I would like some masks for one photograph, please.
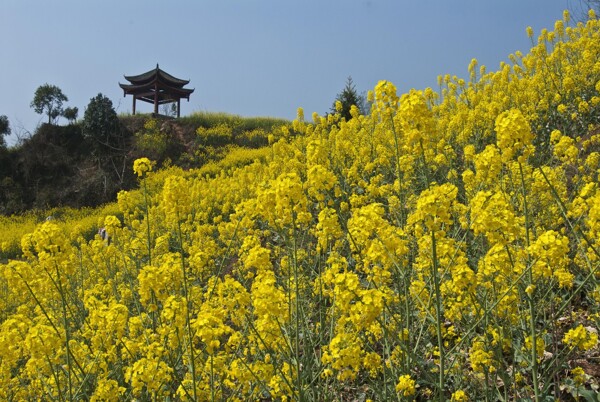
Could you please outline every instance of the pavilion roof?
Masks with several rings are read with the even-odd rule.
[[[190,82],[189,80],[185,80],[177,78],[173,76],[161,69],[160,69],[158,63],[156,68],[144,73],[138,75],[126,76],[123,77],[133,85],[141,85],[150,83],[159,82],[166,85],[176,87],[182,87]]]
[[[190,94],[194,92],[194,89],[183,88],[183,86],[189,83],[189,80],[182,80],[171,75],[160,69],[158,63],[156,68],[142,74],[133,76],[124,76],[131,84],[123,84],[119,83],[119,85],[124,91],[124,95],[131,94],[137,99],[151,103],[155,103],[155,94],[157,93],[157,99],[159,104],[175,101],[179,99],[184,98],[189,100]]]

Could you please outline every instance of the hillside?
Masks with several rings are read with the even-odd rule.
[[[131,168],[134,159],[143,156],[149,156],[161,166],[164,162],[185,168],[198,167],[222,157],[225,152],[233,147],[258,148],[269,144],[267,136],[274,128],[287,124],[285,120],[266,118],[246,118],[220,113],[198,113],[179,119],[153,118],[149,115],[120,116],[123,149],[107,149],[102,153],[94,152],[93,144],[81,135],[81,122],[65,126],[42,124],[31,137],[23,141],[18,147],[10,149],[0,148],[0,214],[8,215],[23,212],[30,209],[49,209],[61,206],[80,208],[100,205],[114,200],[118,191],[131,189],[138,184]],[[202,137],[202,133],[213,133],[224,132],[219,139]]]
[[[0,400],[368,401],[427,401],[597,400],[600,375],[600,23],[592,12],[587,23],[570,26],[567,13],[552,31],[543,31],[528,54],[514,54],[494,72],[471,61],[469,78],[440,77],[440,88],[398,94],[393,83],[381,80],[369,94],[371,112],[362,116],[355,107],[347,121],[338,114],[305,118],[301,108],[296,121],[268,137],[268,145],[258,150],[230,149],[219,163],[207,162],[200,168],[184,169],[164,163],[161,169],[145,154],[126,167],[135,173],[139,187],[118,193],[115,204],[97,220],[109,237],[86,238],[76,227],[87,223],[74,220],[67,229],[61,222],[46,221],[21,238],[21,254],[0,267]],[[210,158],[224,148],[215,144],[242,138],[219,124],[196,130],[204,145],[193,158]],[[162,131],[146,121],[140,138],[147,150],[160,149]],[[264,137],[246,134],[244,142]]]

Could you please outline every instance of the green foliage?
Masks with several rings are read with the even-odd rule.
[[[248,148],[257,148],[262,147],[268,145],[269,141],[269,133],[262,129],[255,129],[253,130],[245,131],[236,136],[235,143],[240,146]]]
[[[62,228],[72,239],[82,237],[87,241],[93,239],[98,230],[99,222],[108,214],[120,216],[117,204],[113,202],[93,208],[84,207],[77,209],[69,207],[57,207],[49,209],[34,209],[18,215],[4,216],[0,215],[0,251],[0,262],[4,262],[10,259],[22,258],[21,239],[25,234],[32,233],[38,225],[49,219]]]
[[[78,108],[76,107],[68,107],[66,108],[65,108],[62,114],[62,116],[66,118],[69,122],[70,124],[74,123],[78,116]]]
[[[48,123],[51,124],[56,121],[57,118],[62,115],[63,111],[62,104],[68,100],[67,96],[63,94],[62,90],[58,86],[47,84],[47,83],[37,88],[32,101],[30,105],[36,113],[41,114],[45,113],[48,117]]]
[[[121,137],[121,130],[118,117],[113,107],[112,101],[100,92],[96,97],[91,99],[85,112],[82,124],[82,133],[85,138],[95,143],[97,152],[104,152],[111,149],[119,149],[122,147],[120,143]]]
[[[233,169],[248,165],[256,161],[264,162],[271,153],[272,151],[269,146],[255,149],[249,149],[232,146],[230,147],[223,148],[224,152],[220,157],[210,161],[205,164],[197,171],[200,176],[216,177],[222,172],[230,171]]]
[[[347,121],[351,119],[351,115],[350,111],[352,106],[357,106],[362,114],[363,114],[367,111],[363,110],[365,103],[364,97],[358,94],[356,90],[355,86],[351,77],[348,77],[344,88],[341,93],[337,95],[331,109],[332,113],[338,113]],[[341,110],[337,109],[336,105],[338,101],[341,103]]]
[[[0,135],[9,135],[11,132],[9,121],[7,117],[8,116],[3,115],[1,116],[0,117]]]
[[[7,117],[8,116],[3,115],[1,116],[0,117],[0,147],[4,147],[6,145],[5,143],[4,136],[6,135],[10,135],[11,131],[9,121]]]
[[[58,206],[70,206],[74,207],[95,206],[113,200],[119,190],[130,188],[135,183],[128,159],[122,181],[113,171],[120,167],[118,158],[106,159],[92,158],[90,146],[83,138],[80,124],[72,124],[65,126],[42,124],[33,135],[14,148],[0,148],[0,215],[8,215],[22,212],[29,209],[45,209]]]
[[[17,188],[22,188],[23,205],[29,207],[46,208],[53,205],[63,205],[67,204],[77,206],[83,201],[80,197],[85,197],[85,192],[80,192],[78,176],[82,171],[82,163],[87,157],[87,147],[83,146],[83,139],[78,125],[56,126],[48,124],[43,124],[30,139],[26,140],[21,147],[15,150],[13,160],[14,166],[9,173],[12,180],[18,184]]]
[[[226,144],[230,143],[233,135],[232,127],[223,123],[221,123],[216,126],[208,128],[204,127],[198,127],[196,132],[201,142],[206,145],[218,146],[222,146]]]
[[[160,159],[167,150],[168,146],[168,138],[167,134],[159,129],[157,119],[150,119],[144,124],[144,128],[135,134],[135,145],[140,153],[153,160]]]
[[[223,146],[227,144],[234,144],[238,146],[250,148],[259,148],[268,145],[269,141],[269,135],[281,131],[280,127],[290,124],[287,120],[265,117],[257,117],[249,118],[223,113],[195,113],[188,118],[178,119],[182,121],[192,122],[197,128],[195,129],[197,137],[200,146]]]
[[[196,112],[188,116],[182,117],[178,119],[183,125],[191,125],[197,128],[201,126],[209,128],[220,124],[224,124],[231,127],[234,135],[240,132],[261,129],[266,131],[270,131],[278,127],[286,125],[290,123],[288,120],[269,117],[243,117],[238,115],[223,113]]]
[[[0,177],[0,216],[24,210],[26,206],[23,203],[23,190],[20,183],[15,181],[11,176]],[[8,172],[8,169],[4,170]]]
[[[187,169],[200,168],[212,161],[216,170],[221,168],[220,164],[233,148],[241,147],[233,161],[229,158],[227,166],[239,165],[240,161],[253,161],[256,157],[248,148],[257,149],[265,146],[283,135],[280,127],[290,125],[288,121],[281,119],[258,117],[247,118],[223,113],[197,113],[178,119],[161,119],[141,114],[126,116],[117,116],[109,99],[100,94],[91,100],[83,119],[67,126],[42,124],[32,136],[13,149],[0,148],[0,215],[19,213],[32,208],[48,208],[67,205],[75,207],[94,206],[113,200],[119,190],[131,189],[137,182],[131,169],[134,158],[148,157],[164,168],[169,160],[174,165]],[[198,128],[208,139],[208,143],[196,132]],[[68,113],[66,108],[61,115],[68,117]]]

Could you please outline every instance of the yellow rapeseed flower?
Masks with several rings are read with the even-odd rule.
[[[585,351],[589,350],[596,346],[598,342],[598,334],[594,332],[589,331],[581,325],[568,331],[563,338],[563,343],[571,347],[572,348],[576,348],[580,350]]]
[[[416,392],[416,382],[412,379],[410,375],[406,374],[399,377],[398,381],[395,388],[397,393],[405,397],[413,396]]]
[[[507,162],[516,156],[528,157],[532,152],[532,144],[533,136],[528,122],[522,113],[519,109],[511,109],[497,116],[495,123],[495,128],[497,136],[497,144],[502,153],[502,161]]]
[[[467,394],[462,390],[458,390],[454,392],[451,397],[451,402],[468,402],[469,399]]]
[[[136,159],[134,162],[133,168],[134,172],[135,173],[140,177],[144,177],[146,173],[152,171],[152,168],[153,164],[148,158],[144,157],[142,158]]]

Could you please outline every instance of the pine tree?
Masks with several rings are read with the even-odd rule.
[[[342,92],[337,95],[331,109],[332,113],[338,113],[347,121],[351,119],[350,109],[353,104],[358,107],[361,113],[364,113],[364,110],[360,110],[364,103],[364,101],[361,97],[357,92],[351,76],[347,78],[346,84]],[[338,112],[336,108],[336,103],[339,101],[342,105],[342,109]]]

